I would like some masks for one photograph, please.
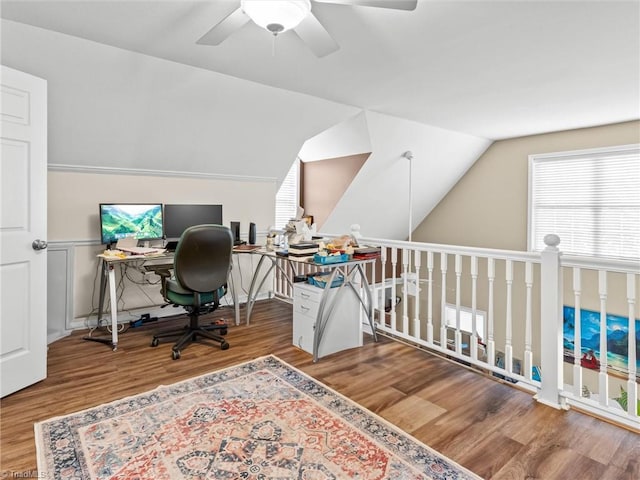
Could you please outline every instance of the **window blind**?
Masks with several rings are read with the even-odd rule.
[[[296,159],[281,185],[276,195],[275,217],[275,229],[282,229],[286,226],[289,220],[295,218],[297,213],[299,192],[299,159]]]
[[[538,251],[546,248],[543,239],[546,234],[556,234],[561,238],[560,250],[568,254],[635,260],[640,260],[640,145],[530,156],[529,242],[531,249]]]

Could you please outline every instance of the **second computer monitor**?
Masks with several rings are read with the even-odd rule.
[[[164,204],[164,222],[165,236],[167,240],[178,240],[186,228],[196,225],[209,224],[223,225],[222,210],[222,205],[210,204]]]

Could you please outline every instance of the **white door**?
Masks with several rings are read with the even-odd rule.
[[[47,116],[47,81],[0,65],[0,82],[1,86],[0,105],[0,332],[0,398],[46,378],[47,326],[46,244],[47,222]]]

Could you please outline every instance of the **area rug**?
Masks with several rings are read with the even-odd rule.
[[[76,413],[35,424],[38,469],[40,477],[55,479],[178,479],[317,480],[342,479],[377,480],[431,479],[435,480],[474,479],[480,478],[431,449],[376,415],[274,356],[267,356],[179,383]]]

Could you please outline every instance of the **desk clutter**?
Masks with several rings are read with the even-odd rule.
[[[98,255],[98,257],[106,259],[123,259],[133,257],[148,258],[165,254],[166,250],[161,248],[138,247],[135,249],[107,249]]]
[[[322,265],[324,265],[347,262],[351,260],[379,258],[382,250],[378,247],[359,245],[351,235],[345,235],[340,237],[332,239],[318,239],[291,244],[285,249],[276,251],[277,256],[285,256],[300,261],[307,261]]]

